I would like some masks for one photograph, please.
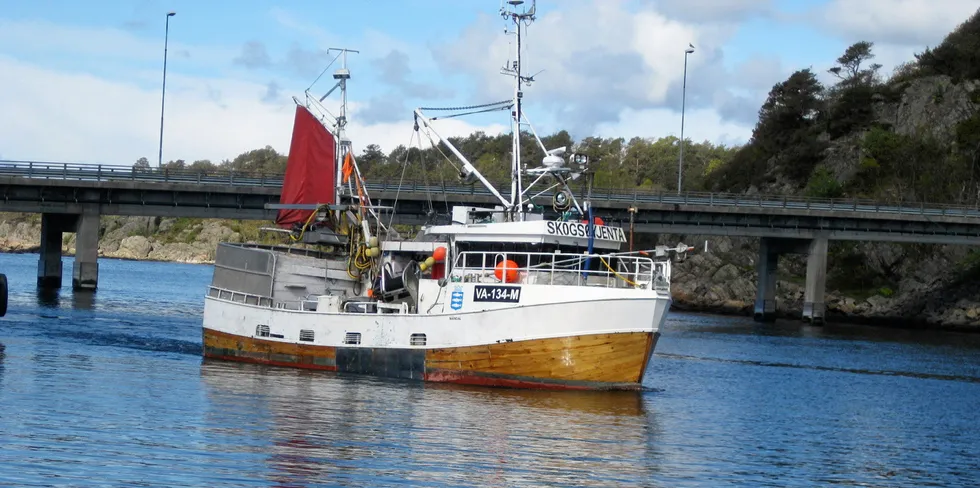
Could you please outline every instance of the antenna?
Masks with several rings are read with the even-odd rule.
[[[338,131],[341,136],[348,120],[346,118],[347,100],[347,94],[346,90],[347,80],[351,78],[350,72],[347,65],[347,54],[350,52],[359,53],[359,51],[346,48],[328,48],[327,52],[335,51],[339,51],[342,58],[342,66],[338,70],[334,72],[333,78],[338,81],[330,90],[318,100],[322,102],[339,87],[342,95],[340,115],[337,119]]]
[[[522,23],[525,27],[535,20],[536,0],[531,0],[531,8],[519,9],[524,4],[524,0],[507,0],[505,5],[501,5],[500,14],[504,19],[514,23],[516,36],[515,51],[515,60],[501,70],[502,74],[513,76],[515,81],[512,117],[512,169],[511,199],[508,211],[513,212],[513,220],[524,220],[524,211],[522,203],[522,196],[523,192],[521,179],[522,173],[520,158],[520,138],[522,114],[522,103],[523,93],[521,89],[522,82],[529,85],[533,78],[522,76],[521,53]]]
[[[337,56],[342,58],[341,67],[334,72],[333,77],[337,82],[317,101],[321,103],[335,91],[339,88],[341,93],[341,102],[339,116],[335,117],[336,129],[336,138],[338,142],[335,155],[335,185],[336,201],[340,201],[343,186],[342,179],[342,162],[351,151],[351,141],[346,135],[345,130],[347,123],[347,82],[351,77],[350,71],[347,64],[347,53],[358,53],[360,51],[346,48],[328,48],[327,52],[338,52]]]

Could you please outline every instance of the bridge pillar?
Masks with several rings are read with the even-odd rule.
[[[96,290],[98,280],[98,252],[100,221],[100,216],[97,209],[85,208],[82,214],[78,216],[76,229],[75,256],[73,267],[73,277],[72,282],[74,290]]]
[[[777,270],[779,254],[776,240],[771,238],[761,238],[759,254],[756,267],[758,275],[757,290],[757,296],[754,309],[754,320],[761,322],[775,321],[776,303],[775,297],[777,281]]]
[[[41,217],[41,230],[37,280],[38,288],[53,289],[60,288],[62,281],[62,236],[66,223],[66,215],[44,213]]]
[[[828,245],[828,239],[824,237],[817,237],[810,241],[809,245],[802,317],[803,321],[815,324],[823,324],[825,315],[825,300],[826,272]]]

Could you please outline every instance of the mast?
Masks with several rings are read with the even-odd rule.
[[[524,221],[524,211],[522,203],[523,187],[522,189],[520,151],[521,153],[520,137],[522,114],[522,99],[521,82],[530,82],[530,78],[525,79],[522,75],[521,56],[521,24],[525,22],[530,23],[535,19],[536,1],[532,0],[532,7],[521,13],[516,9],[525,2],[522,0],[508,0],[507,2],[513,10],[508,10],[506,6],[501,7],[501,17],[512,20],[516,26],[515,60],[510,67],[505,67],[501,72],[513,76],[515,81],[513,99],[512,124],[512,173],[510,210],[514,221]]]
[[[347,64],[347,52],[359,53],[359,51],[346,48],[329,48],[328,51],[339,51],[342,58],[342,66],[332,75],[337,82],[334,87],[319,99],[320,103],[339,86],[341,93],[341,103],[339,115],[336,119],[336,136],[338,143],[336,147],[335,180],[335,201],[340,203],[343,192],[342,174],[344,159],[351,151],[351,140],[346,136],[347,114],[347,81],[351,76]]]
[[[516,60],[514,64],[515,78],[514,101],[514,108],[512,116],[512,170],[511,203],[514,213],[515,220],[523,220],[523,205],[520,205],[521,200],[520,196],[522,192],[520,176],[520,136],[521,102],[522,95],[521,88],[521,35],[520,20],[515,16],[516,33],[515,52]]]

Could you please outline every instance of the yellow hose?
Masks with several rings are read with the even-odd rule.
[[[634,287],[640,286],[638,284],[624,277],[615,271],[606,261],[603,257],[599,256],[600,261],[604,264],[607,269],[615,276],[620,279]]]
[[[373,263],[372,259],[366,255],[366,247],[360,243],[361,237],[358,225],[359,222],[351,224],[348,230],[349,245],[348,252],[349,259],[347,269],[348,276],[355,280],[358,279],[363,272],[371,268]],[[296,242],[301,240],[311,221],[324,205],[320,205],[313,211],[304,223],[299,235],[290,234],[289,236],[292,241]],[[353,271],[357,271],[356,275]]]
[[[348,237],[349,241],[347,275],[353,279],[358,279],[363,272],[371,268],[373,263],[372,259],[366,255],[366,247],[360,242],[362,237],[356,224],[351,224],[348,231]]]
[[[319,211],[322,206],[318,206],[310,215],[304,223],[299,235],[295,237],[291,232],[289,235],[290,239],[295,242],[301,240],[305,233],[305,231],[308,227],[310,223]]]

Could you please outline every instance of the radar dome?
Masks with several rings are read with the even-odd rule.
[[[546,167],[558,167],[563,165],[564,161],[562,157],[554,155],[548,155],[543,158],[542,164]]]

